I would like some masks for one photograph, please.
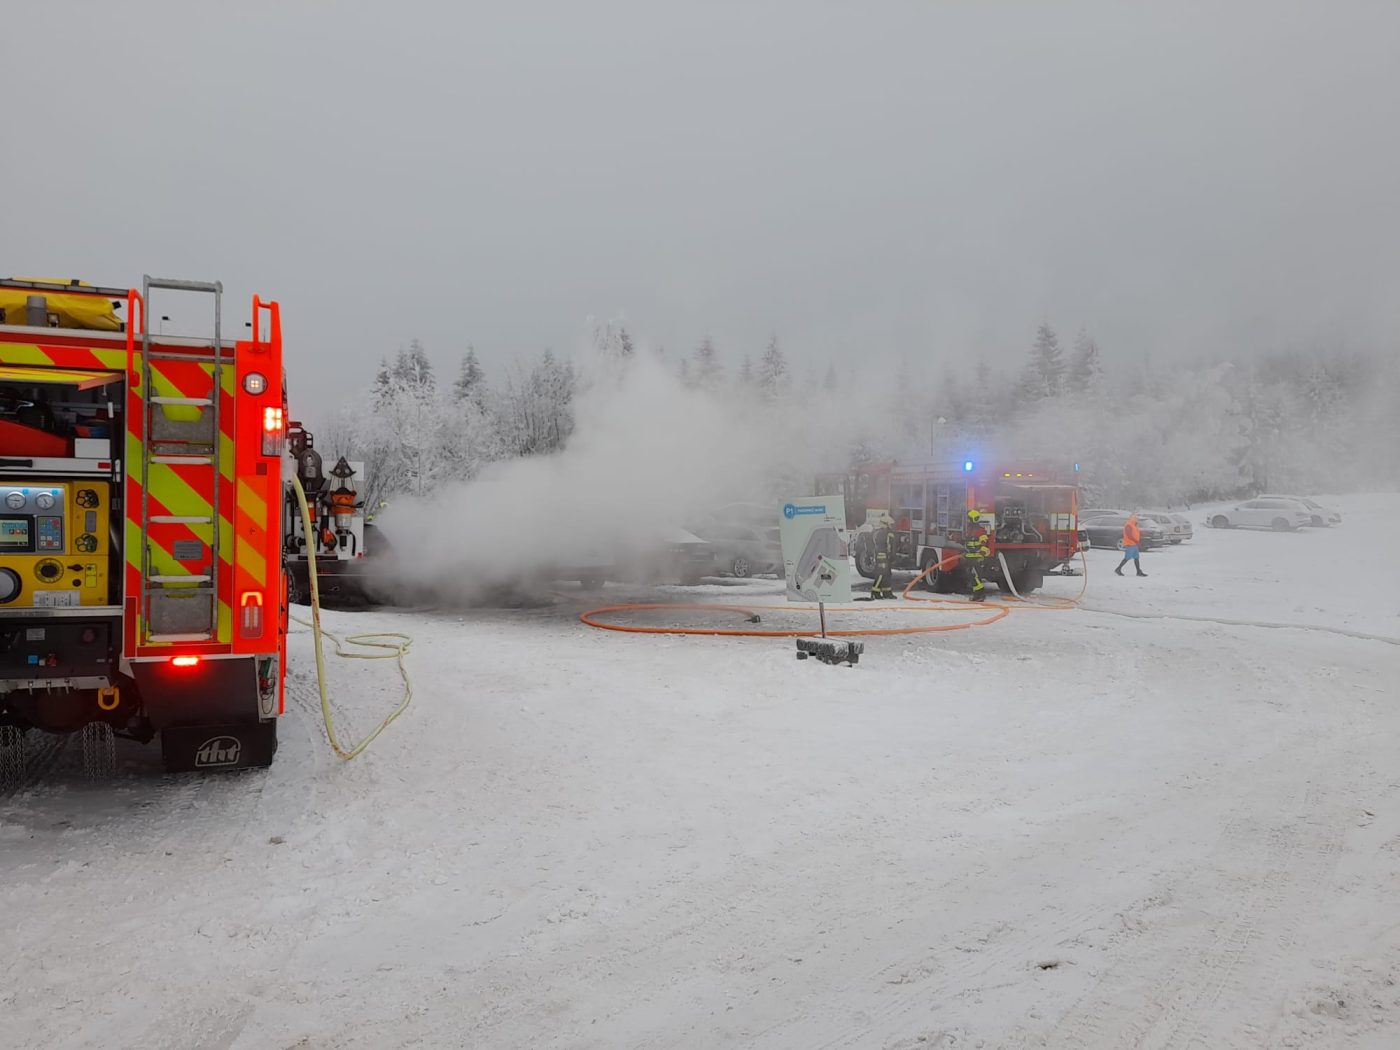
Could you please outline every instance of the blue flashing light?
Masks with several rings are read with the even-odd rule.
[[[1079,473],[1080,469],[1080,464],[1075,462],[1074,467],[1074,471]]]
[[[973,461],[969,460],[964,462],[963,468],[965,472],[971,472],[974,466]]]

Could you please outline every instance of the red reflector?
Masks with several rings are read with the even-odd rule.
[[[182,668],[195,666],[199,664],[200,660],[199,656],[179,656],[172,658],[171,662],[173,666]]]
[[[250,591],[242,593],[241,600],[240,634],[244,637],[252,638],[260,636],[263,632],[263,597],[261,592],[255,591]]]

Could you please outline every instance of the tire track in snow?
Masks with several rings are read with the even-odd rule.
[[[990,927],[962,929],[944,935],[940,945],[923,938],[924,947],[891,960],[887,954],[857,982],[851,982],[842,967],[842,983],[873,988],[880,1002],[859,1012],[856,1023],[833,1021],[824,1041],[807,1044],[821,1050],[882,1045],[902,1037],[925,1041],[914,1045],[938,1045],[938,1039],[926,1030],[935,1022],[929,1011],[971,991],[995,986],[986,983],[1011,974],[1018,977],[1037,962],[1061,956],[1064,946],[1103,921],[1102,899],[1083,900],[1083,887],[1069,870],[1056,878],[1054,890],[1026,902],[1032,910],[1014,915],[1000,914]],[[1082,673],[1087,681],[1135,680],[1141,675],[1139,655],[1086,646]],[[923,886],[906,899],[886,902],[879,915],[927,912],[942,895]],[[800,1013],[763,1029],[755,1034],[772,1038],[782,1029],[809,1019]],[[854,923],[848,923],[848,934],[838,940],[855,944]],[[968,949],[962,946],[972,939],[988,947]],[[949,886],[966,886],[970,880],[965,874]]]
[[[1275,972],[1318,885],[1332,869],[1341,846],[1345,800],[1330,798],[1312,784],[1333,774],[1316,762],[1305,785],[1280,806],[1267,794],[1239,808],[1221,832],[1213,856],[1219,859],[1177,876],[1166,891],[1174,900],[1190,899],[1190,881],[1212,873],[1223,880],[1243,856],[1249,870],[1248,885],[1227,916],[1218,918],[1177,948],[1169,962],[1163,963],[1160,943],[1142,938],[1124,944],[1087,1002],[1059,1022],[1040,1046],[1127,1047],[1154,1050],[1220,1046],[1220,1025],[1246,1011],[1259,1021],[1277,1008],[1268,997],[1279,986],[1266,972]],[[1259,808],[1273,811],[1285,823],[1262,826],[1253,814]],[[1228,987],[1232,1015],[1221,1017],[1215,1009]],[[1134,994],[1141,988],[1161,989],[1143,1000]]]
[[[1319,625],[1253,620],[1245,620],[1176,614],[1137,612],[1112,609],[1089,605],[1082,605],[1078,607],[1086,612],[1144,620],[1168,620],[1206,623],[1218,625],[1293,630],[1324,633],[1361,640],[1374,641],[1400,646],[1400,638]]]

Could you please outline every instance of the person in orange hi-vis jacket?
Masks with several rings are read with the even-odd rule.
[[[1129,515],[1124,527],[1122,541],[1123,559],[1115,570],[1115,574],[1123,576],[1122,569],[1129,561],[1133,561],[1138,577],[1144,577],[1148,575],[1142,571],[1139,558],[1140,546],[1140,532],[1137,515],[1134,513]]]

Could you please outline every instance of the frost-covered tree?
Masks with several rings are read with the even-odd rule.
[[[758,388],[762,397],[770,402],[782,396],[789,388],[791,380],[786,358],[779,346],[776,334],[770,340],[760,361],[757,376]]]
[[[717,352],[710,337],[706,335],[694,352],[691,378],[697,387],[708,392],[716,392],[722,383],[723,369],[718,360]]]
[[[383,406],[390,399],[393,383],[393,376],[387,358],[382,358],[374,378],[371,390],[371,404],[377,407]]]
[[[1097,390],[1102,380],[1103,372],[1099,348],[1096,342],[1082,327],[1076,339],[1074,355],[1069,370],[1067,380],[1068,389],[1077,394],[1084,394]]]
[[[517,365],[508,378],[498,399],[497,420],[503,447],[510,454],[520,456],[549,453],[562,448],[573,428],[572,406],[576,384],[576,376],[571,365],[561,364],[550,350],[546,350],[538,363],[527,371]]]
[[[484,373],[480,366],[473,347],[469,346],[462,360],[458,376],[453,385],[453,399],[458,403],[469,400],[480,409],[484,409],[487,391]]]
[[[1063,391],[1065,367],[1057,335],[1047,322],[1041,322],[1022,377],[1023,396],[1027,400],[1034,401],[1042,398],[1058,396]]]
[[[413,338],[407,349],[399,351],[392,370],[393,379],[407,387],[429,390],[434,389],[435,383],[432,366],[424,346],[418,339]]]

